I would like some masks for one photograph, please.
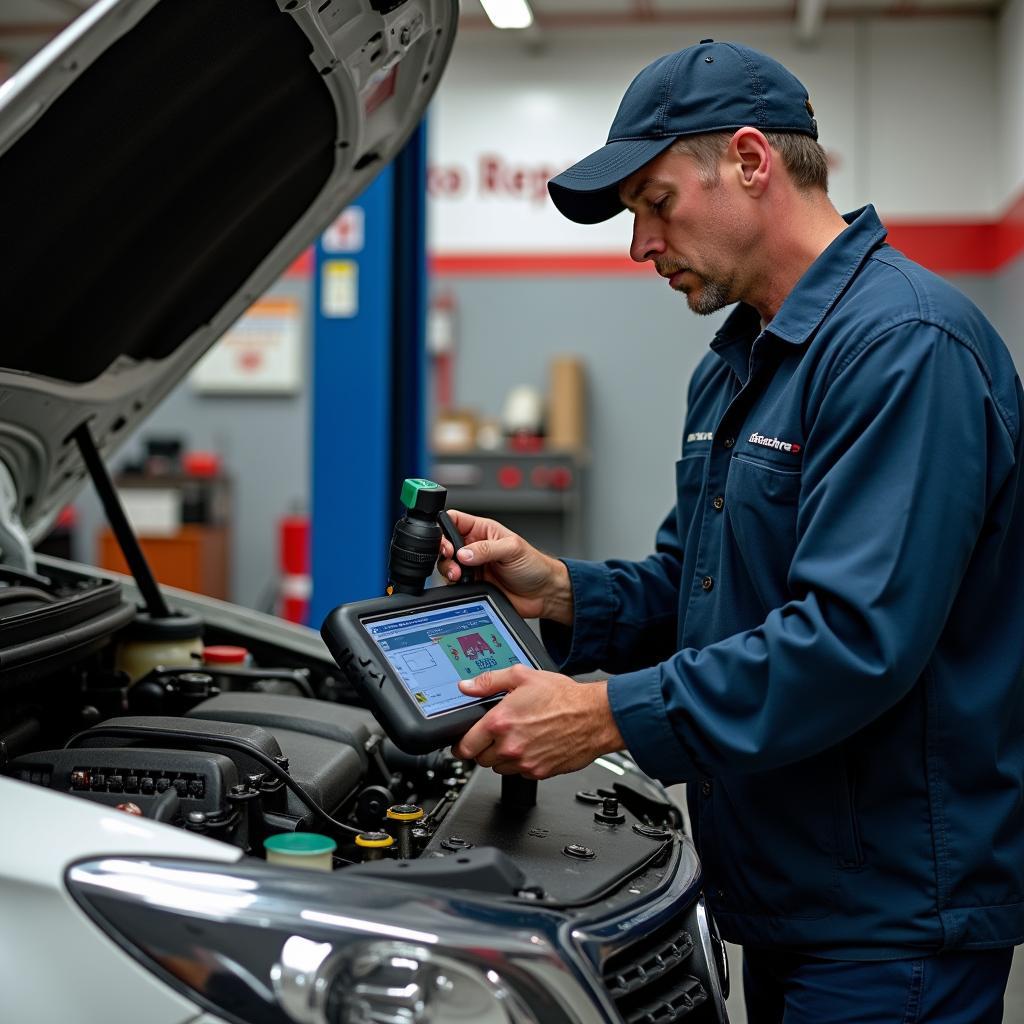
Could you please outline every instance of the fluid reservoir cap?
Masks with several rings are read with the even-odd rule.
[[[386,814],[387,818],[397,821],[415,821],[424,817],[424,813],[423,808],[417,805],[409,804],[400,804],[389,807]]]
[[[249,658],[249,652],[245,647],[226,645],[212,645],[203,648],[203,661],[209,665],[244,665]]]
[[[386,832],[380,831],[359,833],[355,838],[355,845],[362,848],[375,849],[387,848],[394,845],[394,838]]]
[[[126,626],[122,634],[122,639],[140,641],[167,641],[197,639],[201,638],[203,626],[201,620],[196,616],[180,613],[173,613],[169,618],[154,618],[147,612],[139,612],[133,621]]]
[[[321,834],[302,832],[276,834],[264,840],[264,848],[269,852],[291,856],[319,856],[332,853],[338,847],[334,840]]]

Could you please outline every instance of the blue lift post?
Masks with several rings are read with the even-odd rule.
[[[422,123],[400,154],[352,205],[363,212],[356,215],[353,251],[325,251],[323,237],[315,249],[311,506],[311,562],[312,592],[309,624],[316,627],[336,604],[381,595],[386,582],[387,553],[393,526],[400,513],[398,498],[403,478],[423,475],[426,465],[424,410],[426,282],[425,200],[426,128]]]

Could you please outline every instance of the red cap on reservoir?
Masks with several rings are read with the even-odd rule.
[[[245,648],[238,646],[222,645],[204,646],[203,653],[203,660],[205,664],[234,665],[242,665],[246,663],[249,657],[249,651]]]

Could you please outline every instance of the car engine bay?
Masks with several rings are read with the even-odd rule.
[[[288,832],[318,831],[338,841],[331,863],[335,872],[426,887],[430,891],[464,890],[519,906],[554,909],[583,921],[625,911],[664,889],[667,880],[681,872],[696,882],[700,870],[677,809],[662,789],[620,754],[602,758],[582,771],[541,782],[535,805],[518,805],[502,792],[501,776],[454,757],[449,750],[411,756],[390,741],[339,670],[301,627],[276,627],[302,641],[292,646],[266,634],[261,615],[224,605],[203,626],[205,648],[246,647],[246,665],[207,663],[154,667],[134,683],[116,667],[118,644],[140,612],[129,599],[133,585],[52,560],[31,586],[12,569],[0,583],[1,633],[10,639],[20,627],[22,644],[8,644],[0,670],[0,772],[11,778],[231,844],[249,857],[264,858],[264,840]],[[668,970],[687,961],[700,938],[694,920],[666,920],[637,948],[608,958],[604,981],[626,1021],[677,1020],[699,1009],[707,998],[709,978]],[[54,632],[54,615],[83,600],[105,625],[90,635],[89,621]],[[356,844],[354,835],[386,832],[398,839],[388,854]],[[394,806],[422,812],[411,822],[388,820]],[[672,1013],[647,1016],[655,1005],[675,1003]],[[34,645],[35,659],[24,655],[25,645]]]

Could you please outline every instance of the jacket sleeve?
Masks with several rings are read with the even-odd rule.
[[[805,434],[803,474],[796,513],[796,543],[787,581],[791,600],[771,611],[760,625],[700,649],[683,649],[653,668],[616,676],[609,683],[609,703],[628,747],[644,771],[668,781],[761,771],[806,758],[845,739],[891,707],[914,686],[935,647],[968,564],[994,490],[1014,465],[1013,441],[988,388],[986,373],[966,344],[936,326],[918,323],[896,325],[863,345],[834,370]]]
[[[542,620],[542,637],[546,647],[563,672],[578,673],[602,669],[611,672],[625,672],[657,663],[675,651],[682,550],[677,529],[677,516],[675,507],[662,522],[657,534],[655,553],[640,561],[614,560],[599,563],[566,559],[573,594],[574,620],[572,628]]]

